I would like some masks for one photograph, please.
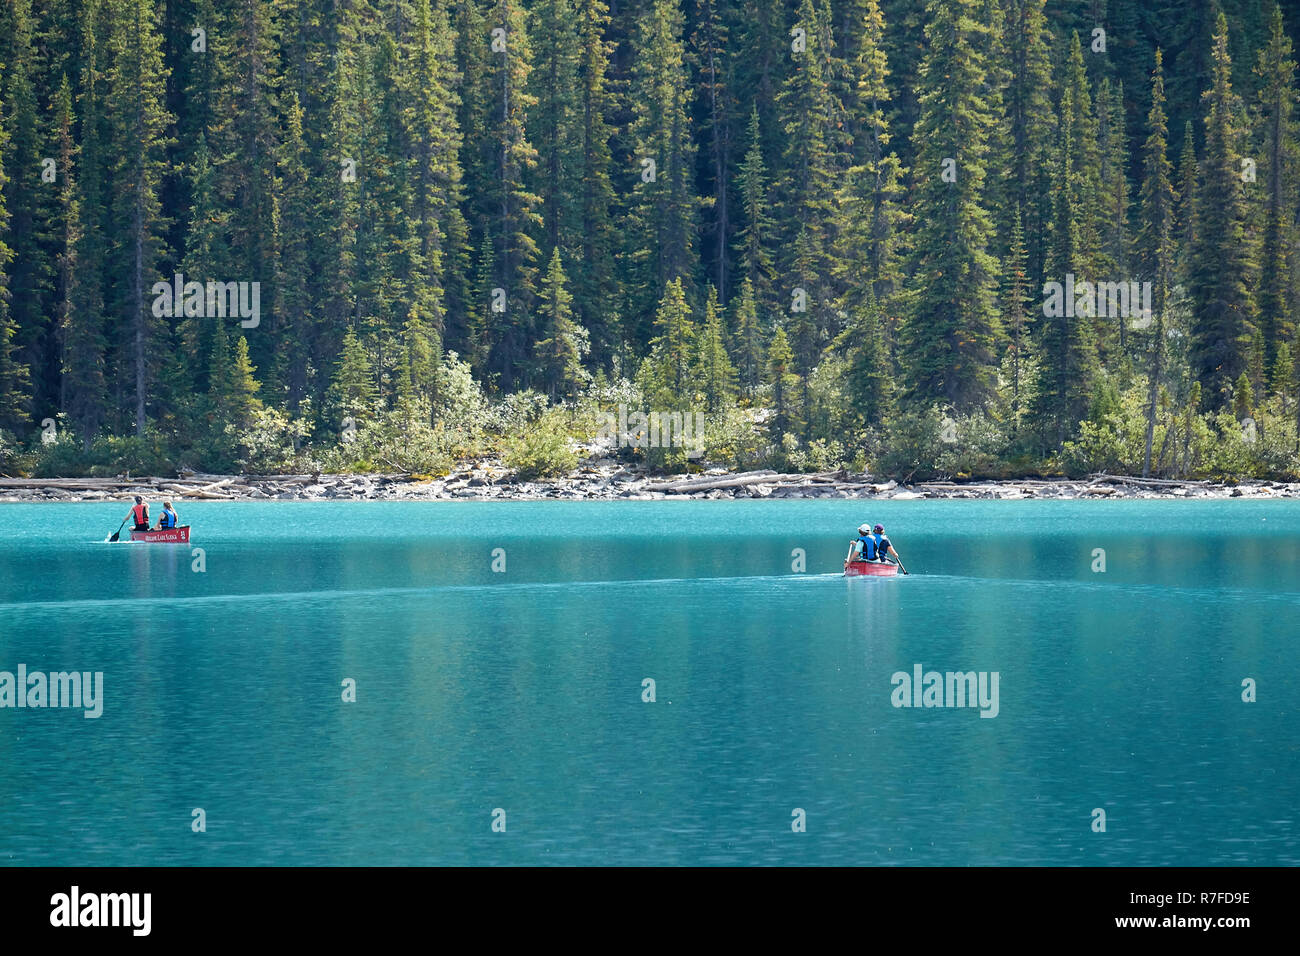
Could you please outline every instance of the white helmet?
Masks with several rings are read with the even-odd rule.
[[[858,532],[861,536],[867,534],[871,532],[871,526],[868,522],[863,524],[858,527]]]

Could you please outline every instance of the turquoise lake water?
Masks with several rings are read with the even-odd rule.
[[[1300,502],[819,501],[188,503],[181,515],[194,528],[191,546],[104,543],[126,508],[121,504],[0,505],[0,670],[103,672],[103,716],[88,720],[79,709],[0,708],[0,862],[8,865],[507,864],[1297,865],[1300,861],[1300,672]],[[894,673],[998,672],[997,708],[894,707]],[[839,569],[854,527],[882,521],[912,575],[890,579],[843,579]],[[203,808],[207,831],[192,832],[194,809]],[[356,702],[342,701],[344,680],[356,681]],[[1105,832],[1094,832],[1094,809],[1105,810]],[[1245,680],[1255,681],[1255,702],[1242,701]],[[643,701],[644,679],[654,680],[655,702]],[[493,832],[494,810],[504,810],[505,832]]]

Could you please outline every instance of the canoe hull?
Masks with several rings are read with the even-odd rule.
[[[190,537],[190,526],[179,526],[175,528],[146,531],[131,531],[130,541],[140,541],[150,543],[178,543],[182,544],[189,543]]]
[[[844,568],[844,576],[897,576],[899,567],[895,564],[864,561],[846,561]]]

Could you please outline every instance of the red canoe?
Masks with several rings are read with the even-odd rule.
[[[867,561],[846,561],[844,567],[844,576],[894,576],[898,574],[898,565],[890,563],[882,563]]]
[[[175,528],[146,531],[132,531],[130,540],[157,543],[189,543],[190,526],[179,526]]]

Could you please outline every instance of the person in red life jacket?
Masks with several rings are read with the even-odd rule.
[[[133,530],[138,531],[149,531],[149,512],[147,504],[144,503],[142,497],[137,495],[135,498],[135,504],[131,509],[127,517],[134,520],[135,524]]]
[[[178,517],[170,501],[163,502],[163,512],[159,519],[157,527],[158,530],[171,529],[178,527]]]

